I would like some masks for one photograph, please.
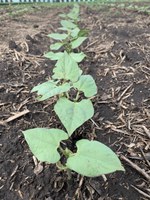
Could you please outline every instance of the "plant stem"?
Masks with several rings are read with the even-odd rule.
[[[71,180],[72,177],[71,170],[67,168],[66,171],[68,176],[68,180]]]
[[[63,165],[59,160],[56,164],[57,167],[61,170],[66,170],[67,169],[65,165]]]
[[[60,146],[59,147],[59,148],[62,153],[66,158],[67,156],[65,150]]]
[[[62,165],[60,161],[57,163],[57,167],[61,169],[66,170],[68,176],[68,180],[71,180],[72,176],[71,174],[71,170],[66,167],[64,166],[66,165]],[[68,158],[68,154],[67,151],[65,151],[60,145],[59,148],[63,155],[67,158]]]
[[[69,94],[70,93],[66,92],[67,99],[69,99]]]
[[[67,158],[71,155],[74,153],[69,149],[67,148],[64,150],[60,145],[59,148],[63,155]]]
[[[80,93],[80,91],[78,91],[76,96],[75,101],[78,101]]]

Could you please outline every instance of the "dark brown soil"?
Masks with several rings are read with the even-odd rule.
[[[86,7],[81,7],[81,24],[89,30],[89,40],[80,48],[89,56],[79,65],[84,69],[85,73],[91,74],[95,79],[99,90],[97,95],[93,101],[95,109],[95,114],[91,121],[87,122],[77,130],[73,138],[73,142],[82,137],[81,133],[88,138],[94,138],[106,144],[114,150],[119,156],[126,170],[125,173],[119,172],[104,176],[105,177],[90,178],[82,177],[72,172],[73,177],[71,181],[67,180],[66,172],[60,171],[53,165],[38,163],[31,153],[23,137],[22,130],[34,127],[60,127],[61,125],[53,110],[53,100],[42,102],[37,102],[34,95],[30,93],[31,88],[36,85],[43,82],[50,77],[55,63],[43,57],[43,53],[49,51],[49,46],[53,41],[47,37],[47,34],[56,31],[60,20],[58,14],[62,12],[68,12],[68,8],[45,8],[20,16],[2,19],[0,24],[0,114],[0,200],[71,200],[75,199],[80,200],[145,200],[150,199],[150,121],[150,23],[150,16],[133,11],[110,9],[97,9]],[[22,116],[18,118],[20,111]]]

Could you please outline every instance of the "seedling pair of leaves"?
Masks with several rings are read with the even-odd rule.
[[[51,45],[49,49],[53,50],[45,54],[44,56],[52,60],[57,60],[62,56],[63,52],[53,52],[53,51],[57,51],[61,48],[63,47],[63,49],[69,53],[75,60],[76,62],[80,62],[84,59],[85,55],[83,52],[76,53],[72,52],[79,47],[87,38],[86,35],[87,35],[87,31],[83,29],[83,30],[80,29],[77,23],[77,22],[79,19],[79,6],[75,6],[73,9],[73,13],[72,11],[67,15],[60,15],[63,17],[67,17],[67,19],[61,20],[60,25],[61,23],[61,27],[59,28],[58,29],[65,32],[61,33],[53,33],[48,35],[48,37],[49,37],[57,41],[57,42]]]
[[[86,139],[79,140],[76,144],[77,150],[76,152],[73,152],[66,147],[63,149],[61,143],[65,144],[65,141],[69,139],[76,129],[82,125],[94,115],[94,109],[90,98],[94,96],[97,92],[97,88],[94,79],[89,75],[83,75],[81,70],[78,65],[78,63],[71,54],[66,51],[58,58],[55,68],[53,70],[53,74],[52,79],[44,83],[34,87],[32,91],[33,92],[37,91],[38,95],[39,95],[38,99],[41,101],[46,100],[54,96],[59,97],[54,107],[54,111],[55,111],[66,130],[66,131],[54,128],[50,129],[44,128],[36,128],[27,130],[23,132],[26,140],[33,154],[37,157],[39,161],[51,163],[56,163],[59,168],[66,170],[73,170],[76,172],[89,177],[92,177],[113,172],[117,170],[124,170],[116,154],[109,148],[103,144],[97,141],[90,141]],[[76,91],[76,97],[71,99],[70,95],[70,89]],[[62,165],[60,161],[62,155],[66,157],[66,163]],[[85,98],[79,101],[80,93],[83,93]]]
[[[54,69],[53,68],[53,73],[52,80],[50,80],[46,82],[34,87],[31,92],[36,92],[37,90],[38,96],[38,100],[42,101],[47,99],[56,95],[66,96],[68,99],[69,91],[72,89],[76,90],[76,91],[84,93],[85,97],[89,98],[93,96],[97,93],[97,87],[93,78],[89,75],[82,75],[82,71],[79,67],[77,62],[73,59],[71,55],[66,52],[64,52],[62,56],[57,62]],[[71,100],[77,101],[79,97],[75,97],[77,98]]]
[[[38,96],[38,100],[41,101],[46,100],[52,97],[57,95],[58,99],[54,109],[67,131],[68,135],[71,136],[74,131],[86,121],[92,117],[94,113],[94,109],[91,101],[89,98],[93,97],[97,92],[97,87],[93,78],[89,75],[84,75],[83,76],[82,71],[79,67],[77,62],[75,62],[73,58],[66,52],[64,52],[63,56],[57,61],[56,66],[53,70],[53,75],[52,77],[53,79],[34,87],[31,92],[37,92]],[[76,93],[76,95],[73,99],[70,94],[70,90],[74,90]],[[83,93],[86,99],[84,99],[80,101],[78,101],[81,93]]]
[[[103,144],[99,142],[95,141],[91,141],[84,139],[80,140],[76,143],[77,149],[77,151],[78,152],[74,153],[65,149],[66,152],[69,152],[67,156],[68,157],[65,166],[59,168],[67,169],[65,170],[70,169],[77,172],[78,173],[84,175],[84,176],[93,177],[113,172],[117,170],[123,170],[123,168],[120,163],[119,159],[117,158],[115,153],[109,148]],[[32,152],[38,159],[39,160],[43,162],[53,163],[57,163],[57,166],[59,166],[60,155],[57,150],[59,147],[61,151],[60,144],[60,142],[64,141],[68,139],[68,137],[67,133],[59,129],[34,128],[36,129],[32,129],[25,131],[24,132],[25,138],[29,145]]]

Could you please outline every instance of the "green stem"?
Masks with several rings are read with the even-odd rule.
[[[72,177],[71,170],[64,165],[59,161],[56,163],[56,166],[61,170],[65,170],[67,172],[68,180],[71,180]]]
[[[71,180],[72,176],[71,174],[71,170],[69,169],[59,161],[56,163],[56,164],[59,169],[66,170],[68,176],[68,180]],[[69,149],[65,150],[60,146],[59,147],[59,148],[63,155],[67,158],[69,157],[69,153],[71,152],[72,153]]]
[[[67,99],[69,99],[69,94],[70,93],[66,92]]]
[[[69,149],[67,148],[64,150],[60,145],[59,148],[63,155],[67,158],[71,155],[74,153]]]
[[[80,91],[78,91],[76,96],[75,101],[78,101],[80,93]]]
[[[66,158],[67,156],[66,151],[60,146],[59,147],[59,148],[62,153]]]
[[[68,168],[59,161],[56,163],[56,166],[61,170],[66,170]]]

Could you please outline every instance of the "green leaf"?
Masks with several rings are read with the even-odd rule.
[[[52,52],[49,52],[45,54],[44,53],[44,57],[48,58],[52,60],[58,60],[62,57],[64,53],[63,52],[59,52],[55,53],[51,51]],[[73,52],[69,54],[76,62],[80,62],[84,59],[86,55],[82,52],[78,53],[73,53]]]
[[[78,37],[77,39],[71,42],[72,49],[74,49],[80,46],[87,38],[88,37]]]
[[[70,12],[70,13],[67,14],[68,17],[74,20],[77,20],[79,17],[79,5],[77,4],[75,4],[73,8]]]
[[[51,51],[52,52],[49,52],[45,54],[44,53],[44,57],[48,58],[52,60],[57,60],[61,58],[63,54],[64,53],[60,52],[55,53]]]
[[[63,43],[57,42],[59,43],[55,43],[51,45],[50,46],[51,51],[52,50],[56,50],[60,49],[63,45]]]
[[[39,161],[51,163],[55,163],[59,161],[60,160],[60,156],[57,150],[57,149],[59,146],[61,141],[64,140],[68,139],[68,134],[63,131],[59,129],[55,129],[39,128],[33,128],[35,129],[31,129],[24,131],[23,132],[24,136],[33,154],[36,156]]]
[[[37,91],[38,96],[39,94],[38,100],[41,101],[45,100],[51,97],[56,95],[61,94],[70,90],[71,87],[69,83],[65,83],[59,86],[57,86],[57,82],[52,81],[48,81],[46,82],[34,87],[31,92],[35,92]]]
[[[64,40],[69,36],[66,34],[52,33],[53,34],[49,34],[48,37],[50,37],[56,40],[61,40],[59,41]]]
[[[69,18],[76,21],[79,20],[79,5],[75,4],[72,10],[67,14],[60,14],[59,16],[63,18]]]
[[[70,31],[70,29],[63,27],[59,27],[58,30],[69,31]]]
[[[68,20],[61,20],[61,22],[60,22],[63,27],[69,29],[73,29],[77,27],[77,25],[72,22]]]
[[[69,157],[67,161],[66,166],[72,170],[73,170],[82,175],[90,177],[94,177],[114,172],[118,170],[124,171],[124,169],[121,164],[120,161],[117,156],[110,148],[103,144],[97,141],[91,141],[84,139],[80,140],[76,143],[77,148],[77,152],[73,155]]]
[[[68,16],[65,14],[60,14],[59,16],[63,18],[66,18]]]
[[[69,135],[69,136],[80,126],[85,122],[91,118],[93,116],[94,112],[93,106],[90,100],[89,99],[85,99],[79,102],[73,102],[69,100],[66,98],[60,98],[57,102],[54,107],[54,109],[59,118],[66,129]]]
[[[53,70],[54,76],[53,74],[53,79],[58,79],[71,80],[72,82],[76,82],[82,73],[82,71],[78,66],[78,65],[72,57],[66,52],[64,52],[63,56],[57,61],[56,66]]]
[[[90,97],[94,96],[97,92],[97,87],[95,82],[93,78],[91,77],[93,76],[87,75],[81,75],[78,81],[74,83],[73,82],[73,87],[78,89],[78,90],[83,92],[86,97]]]
[[[71,30],[71,36],[74,38],[78,37],[78,35],[80,31],[80,30],[77,26],[75,29]]]
[[[86,55],[82,52],[78,53],[72,53],[74,52],[70,53],[70,55],[76,62],[80,62],[84,59]]]
[[[61,27],[57,29],[61,30],[69,32],[68,33],[68,37],[69,35],[70,34],[73,38],[77,38],[79,33],[80,33],[80,29],[77,27],[73,29],[65,28],[66,27]]]
[[[74,38],[77,38],[79,33],[80,33],[80,29],[77,27],[73,28],[75,29],[64,28],[66,27],[61,27],[57,29],[61,30],[66,31],[69,33],[68,35],[69,37],[69,34]]]
[[[88,36],[88,33],[89,31],[85,29],[81,29],[78,34],[78,37],[84,37]]]

